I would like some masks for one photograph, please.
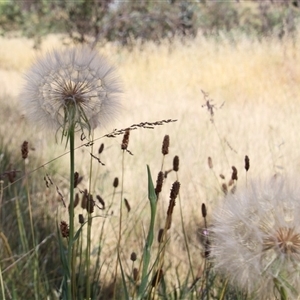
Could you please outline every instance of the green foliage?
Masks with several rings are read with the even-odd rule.
[[[28,37],[34,38],[38,47],[43,36],[49,33],[67,33],[71,39],[79,43],[103,43],[107,41],[116,41],[122,44],[131,46],[137,39],[143,42],[149,40],[159,43],[163,39],[171,40],[175,35],[183,37],[194,37],[198,34],[203,34],[209,36],[217,36],[221,33],[238,32],[256,37],[275,35],[279,37],[294,33],[298,25],[300,16],[300,9],[292,2],[279,3],[275,2],[239,2],[223,1],[201,2],[177,0],[169,1],[134,1],[92,0],[70,1],[65,0],[55,1],[22,1],[12,0],[1,5],[0,10],[0,31],[2,35],[17,31]]]

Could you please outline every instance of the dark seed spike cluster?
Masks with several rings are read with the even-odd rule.
[[[22,158],[25,159],[28,157],[28,151],[29,153],[28,148],[28,142],[26,141],[24,141],[21,148]]]
[[[167,155],[169,153],[169,149],[170,139],[169,135],[165,135],[163,140],[162,149],[162,153],[163,155]]]

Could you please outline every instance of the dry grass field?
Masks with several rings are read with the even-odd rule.
[[[248,180],[255,178],[267,178],[276,173],[299,174],[300,166],[300,132],[298,126],[300,119],[300,58],[299,39],[291,40],[265,39],[260,42],[241,37],[234,43],[224,38],[216,41],[199,37],[195,40],[183,43],[178,40],[171,45],[164,43],[160,45],[149,43],[129,51],[110,44],[98,49],[117,66],[124,88],[123,107],[116,119],[95,133],[95,138],[99,138],[116,128],[125,128],[135,123],[175,118],[178,121],[149,129],[141,129],[131,132],[129,149],[134,155],[125,155],[124,197],[128,199],[132,209],[128,214],[125,210],[124,227],[128,229],[122,243],[125,257],[134,251],[141,255],[144,230],[148,225],[147,181],[146,164],[150,166],[154,181],[162,163],[161,145],[164,135],[170,135],[170,150],[164,161],[164,170],[172,169],[173,156],[178,155],[180,159],[179,180],[181,184],[180,195],[184,221],[196,274],[201,268],[201,246],[196,233],[202,225],[201,204],[206,203],[209,213],[222,195],[220,173],[226,177],[226,183],[231,177],[233,165],[238,171],[237,187],[245,185],[246,177],[244,166],[245,154],[251,159]],[[22,141],[26,139],[35,150],[29,158],[29,169],[33,169],[65,152],[64,145],[57,144],[54,137],[38,131],[22,116],[18,96],[22,83],[22,75],[38,55],[54,48],[63,47],[59,36],[49,36],[44,42],[40,51],[33,50],[31,41],[24,39],[0,39],[0,118],[1,122],[0,131],[2,142],[17,158]],[[122,137],[114,139],[102,138],[95,142],[94,153],[102,142],[106,145],[101,160],[105,163],[104,167],[94,163],[95,180],[94,190],[110,203],[113,177],[121,176],[122,153],[120,147]],[[179,202],[174,210],[170,244],[167,250],[168,265],[185,270],[188,266],[180,219]],[[68,171],[68,155],[31,174],[31,179],[43,181],[43,177],[46,172],[55,180],[63,192],[67,193]],[[115,245],[115,240],[119,202],[118,195],[112,207],[113,214],[105,225],[106,245],[103,255],[109,254]],[[176,176],[172,173],[166,179],[159,205],[159,228],[164,220],[169,199],[168,194]],[[76,169],[88,179],[89,149],[82,147],[76,151]],[[207,93],[214,110],[213,123],[202,91]],[[113,268],[115,257],[108,256],[106,264]],[[213,169],[209,168],[207,161],[209,156],[213,160]],[[94,229],[93,239],[97,239],[98,230]],[[126,269],[131,269],[128,256]],[[99,228],[102,221],[95,221]],[[46,195],[43,199],[47,200],[51,197]],[[56,195],[54,189],[50,195]],[[78,139],[77,146],[82,142]]]

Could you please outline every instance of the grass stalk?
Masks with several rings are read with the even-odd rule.
[[[29,186],[26,174],[27,172],[25,160],[24,159],[24,164],[25,182],[25,186],[27,195],[28,207],[29,216],[30,224],[32,239],[32,243],[35,250],[35,257],[33,267],[34,288],[35,298],[37,300],[39,299],[40,292],[39,288],[40,284],[39,280],[40,276],[39,271],[39,267],[38,258],[39,258],[38,254],[38,250],[36,246],[35,233],[33,221],[32,210],[31,199],[29,190]]]
[[[151,215],[150,224],[147,237],[144,248],[143,255],[143,262],[141,279],[141,283],[139,287],[138,292],[137,298],[138,300],[143,299],[144,296],[149,282],[149,271],[148,269],[150,261],[151,255],[151,248],[153,243],[154,237],[154,229],[156,213],[157,203],[157,198],[153,184],[153,183],[149,166],[147,164],[148,182],[148,198],[150,202]]]
[[[74,134],[75,129],[74,125],[70,127],[69,132],[70,154],[70,193],[69,216],[69,230],[68,253],[68,267],[70,276],[68,279],[68,300],[72,300],[75,293],[75,280],[76,280],[75,276],[74,253],[74,246],[73,242],[74,232],[74,181],[75,161],[74,148],[75,142],[75,138]]]
[[[123,212],[122,214],[123,203],[124,183],[125,156],[125,150],[123,150],[122,157],[122,162],[121,185],[121,189],[120,202],[120,206],[119,211],[120,209],[119,224],[118,236],[117,245],[117,257],[115,269],[114,286],[114,299],[117,299],[115,298],[116,294],[116,289],[117,277],[118,267],[120,255],[120,251],[122,232],[122,226]]]
[[[91,237],[92,216],[90,211],[88,208],[88,213],[87,232],[87,237],[86,256],[86,299],[90,299],[91,288],[90,281],[90,266],[91,238]],[[90,165],[89,172],[90,170],[89,179],[89,189],[88,196],[89,198],[91,194],[92,178],[92,169],[93,163],[92,165],[93,159],[91,155],[90,160]],[[93,155],[93,143],[91,146],[91,152]],[[91,204],[88,200],[88,205],[92,205]],[[92,139],[93,141],[93,137],[92,135]]]

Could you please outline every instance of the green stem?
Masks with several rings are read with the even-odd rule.
[[[31,199],[30,195],[28,182],[27,177],[27,173],[25,159],[24,162],[24,170],[25,176],[27,197],[28,203],[28,207],[30,223],[31,231],[33,246],[35,250],[35,255],[33,271],[34,282],[34,286],[35,298],[36,299],[38,300],[40,293],[39,288],[40,284],[39,280],[40,276],[39,274],[38,255],[38,250],[36,246],[35,234],[33,221],[32,210]]]
[[[74,143],[75,145],[74,133],[75,129],[73,125],[69,130],[70,150],[70,193],[69,216],[69,230],[68,253],[68,267],[69,271],[68,286],[68,299],[70,300],[75,299],[71,296],[76,294],[74,292],[75,287],[75,283],[74,260],[74,249],[73,245],[74,231],[74,168],[75,164],[74,151]]]

